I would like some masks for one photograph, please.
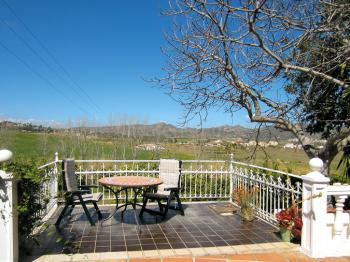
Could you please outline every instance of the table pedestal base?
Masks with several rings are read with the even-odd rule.
[[[133,209],[134,213],[135,221],[137,225],[137,230],[140,234],[141,230],[141,229],[136,213],[136,207],[137,205],[141,206],[143,205],[137,204],[137,197],[142,190],[143,192],[142,188],[123,188],[119,190],[115,190],[111,187],[104,185],[103,186],[109,190],[115,195],[116,201],[116,206],[114,211],[107,218],[103,219],[102,223],[110,219],[115,215],[118,210],[124,207],[124,209],[121,213],[121,220],[123,223],[124,213],[126,210],[128,205],[131,205]],[[125,191],[125,203],[119,206],[119,194],[123,191]],[[127,189],[132,189],[134,195],[133,199],[129,200],[129,190]]]

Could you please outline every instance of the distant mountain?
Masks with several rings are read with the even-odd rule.
[[[115,134],[133,135],[153,137],[156,136],[164,138],[190,138],[213,139],[235,139],[252,140],[256,139],[258,131],[257,129],[248,128],[237,125],[233,126],[227,125],[209,128],[184,128],[176,127],[173,125],[161,122],[163,123],[159,123],[148,125],[142,124],[128,125],[108,126],[88,128],[90,132],[108,136]],[[259,139],[264,141],[269,140],[287,140],[295,137],[289,132],[281,131],[273,127],[264,127],[260,129]]]
[[[248,128],[237,125],[233,126],[227,125],[209,128],[182,128],[162,122],[148,125],[144,124],[121,125],[113,126],[85,127],[77,127],[70,129],[76,132],[84,132],[104,137],[109,137],[122,134],[131,137],[135,136],[142,137],[176,138],[218,139],[241,139],[246,141],[251,140],[255,140],[258,132],[257,129]],[[259,139],[263,141],[274,140],[285,141],[295,137],[289,132],[281,131],[273,127],[264,127],[260,129]],[[49,127],[45,127],[28,124],[15,123],[7,121],[0,122],[0,127],[7,128],[15,128],[39,132],[51,131],[58,132],[62,132],[67,129],[52,129]]]

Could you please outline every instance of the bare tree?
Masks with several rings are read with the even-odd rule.
[[[43,130],[45,131],[41,134],[40,135],[40,142],[42,150],[42,154],[46,157],[48,156],[48,135],[49,137],[47,130]]]
[[[166,73],[165,77],[153,79],[160,86],[167,89],[170,94],[186,108],[185,122],[195,116],[206,118],[209,107],[221,107],[231,114],[242,109],[246,111],[251,121],[263,124],[272,124],[278,128],[290,131],[297,137],[305,152],[310,158],[318,155],[324,160],[328,172],[329,164],[349,138],[350,130],[347,126],[331,135],[322,151],[313,146],[311,141],[300,121],[301,111],[294,103],[296,98],[292,95],[287,96],[284,90],[283,80],[292,72],[302,72],[348,89],[350,81],[345,81],[328,74],[323,68],[324,61],[313,67],[306,67],[295,62],[299,56],[308,56],[307,52],[295,52],[297,48],[314,34],[334,32],[349,36],[345,29],[334,24],[334,20],[330,19],[321,24],[319,22],[323,12],[333,12],[326,15],[340,19],[349,14],[350,3],[339,4],[333,1],[311,0],[243,0],[239,1],[223,0],[175,0],[169,2],[170,8],[162,13],[175,18],[173,30],[165,36],[168,44],[163,50],[168,58],[168,64],[164,69]],[[348,64],[350,55],[350,42],[348,37],[338,51],[337,64]]]
[[[10,149],[12,148],[14,136],[13,132],[10,131],[6,126],[6,124],[2,123],[4,124],[0,124],[0,149],[6,149],[4,148]]]

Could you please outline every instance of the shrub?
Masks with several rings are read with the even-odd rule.
[[[253,186],[251,186],[246,188],[244,187],[240,187],[236,189],[233,193],[233,197],[236,203],[241,207],[252,207],[257,200],[258,188]]]
[[[18,225],[20,244],[21,246],[25,240],[33,237],[33,230],[38,226],[41,221],[40,211],[46,208],[46,205],[48,201],[45,197],[42,186],[46,179],[41,173],[36,164],[32,161],[20,161],[16,162],[13,162],[0,165],[0,169],[4,170],[8,173],[12,173],[14,178],[18,183],[18,198],[17,202],[18,220]]]
[[[292,231],[292,235],[295,241],[299,242],[301,237],[301,233],[302,227],[303,226],[301,212],[297,206],[298,205],[293,205],[290,207],[282,210],[276,214],[276,218],[281,229],[282,228],[286,228]]]

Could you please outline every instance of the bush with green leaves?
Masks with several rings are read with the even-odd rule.
[[[19,236],[21,241],[32,237],[33,230],[41,223],[41,211],[45,209],[48,201],[45,197],[43,187],[43,185],[46,179],[38,168],[37,164],[32,161],[27,161],[22,160],[14,162],[0,164],[0,169],[12,174],[14,178],[18,183],[18,198],[17,203]]]

